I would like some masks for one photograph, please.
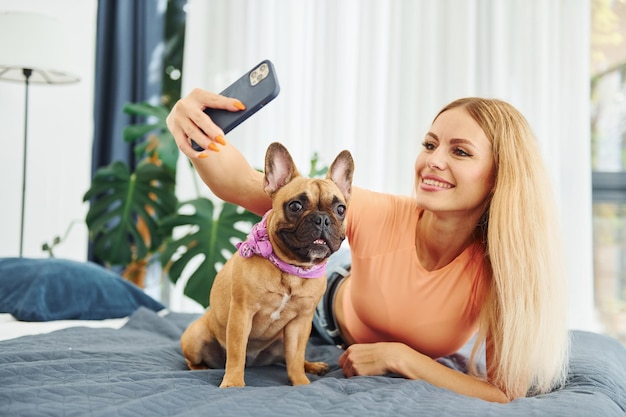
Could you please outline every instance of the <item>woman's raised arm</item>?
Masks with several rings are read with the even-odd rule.
[[[241,153],[224,139],[224,132],[202,111],[206,108],[215,108],[233,111],[239,111],[245,108],[240,101],[200,89],[194,89],[190,94],[180,100],[175,104],[167,118],[167,126],[173,135],[180,150],[190,159],[204,183],[221,199],[241,206],[260,215],[264,214],[271,206],[271,201],[264,191],[263,183],[264,175],[252,167]],[[206,150],[199,152],[194,150],[191,144],[191,139]]]

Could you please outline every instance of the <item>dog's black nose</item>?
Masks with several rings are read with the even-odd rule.
[[[317,212],[312,215],[312,222],[321,228],[324,228],[330,226],[331,222],[329,215],[323,212]]]

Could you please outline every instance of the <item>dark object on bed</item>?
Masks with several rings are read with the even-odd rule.
[[[340,350],[333,346],[317,344],[319,339],[312,337],[307,350],[308,359],[327,361],[332,369],[324,378],[311,375],[312,385],[289,387],[284,369],[279,366],[251,368],[245,374],[247,387],[219,390],[224,370],[188,371],[180,351],[179,338],[183,330],[197,315],[173,313],[163,317],[145,308],[139,308],[122,329],[69,328],[44,335],[29,336],[0,342],[0,415],[15,416],[47,415],[108,416],[113,415],[136,416],[320,416],[399,416],[403,415],[492,416],[546,416],[623,417],[626,413],[626,349],[615,340],[598,334],[576,331],[572,332],[571,372],[567,386],[562,390],[536,397],[519,399],[504,405],[461,396],[420,381],[411,381],[396,377],[360,377],[345,379],[337,365]],[[441,361],[460,370],[465,361],[458,355]]]

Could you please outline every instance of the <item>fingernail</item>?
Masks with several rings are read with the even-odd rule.
[[[245,110],[246,108],[246,107],[241,101],[237,100],[234,102],[234,106],[239,110]]]
[[[221,145],[226,145],[226,142],[223,136],[221,135],[219,135],[215,137],[215,141],[219,143]]]
[[[215,152],[219,152],[220,151],[218,147],[215,143],[211,143],[208,145],[208,149],[209,149]]]
[[[198,156],[198,158],[203,159],[207,158],[209,156],[205,153],[200,153]]]

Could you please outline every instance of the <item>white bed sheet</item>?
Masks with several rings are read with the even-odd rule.
[[[28,335],[43,334],[66,328],[75,327],[108,328],[112,328],[119,329],[128,322],[129,317],[100,320],[63,320],[43,322],[28,322],[16,320],[11,314],[5,313],[0,313],[0,341],[12,339]]]

